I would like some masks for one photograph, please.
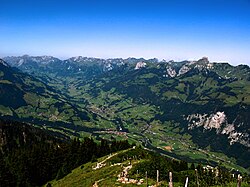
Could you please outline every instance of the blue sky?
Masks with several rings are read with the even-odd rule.
[[[188,59],[198,59],[204,56],[208,56],[211,61],[227,61],[234,65],[242,63],[250,65],[250,0],[212,0],[208,1],[196,0],[122,0],[87,0],[89,1],[68,0],[0,0],[0,57],[11,55],[21,55],[25,54],[34,55],[52,55],[61,58],[67,58],[73,56],[87,56],[107,58],[120,57],[137,57],[181,60]]]

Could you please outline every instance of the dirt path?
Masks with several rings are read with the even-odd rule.
[[[124,167],[122,171],[118,176],[118,177],[117,181],[125,184],[131,184],[129,183],[140,185],[143,183],[144,179],[142,179],[138,180],[129,178],[128,171],[133,168],[132,163],[131,165]]]
[[[115,153],[115,154],[110,155],[106,158],[100,162],[97,162],[96,166],[91,168],[94,170],[100,169],[105,166],[106,166],[106,163],[105,162],[111,158],[117,155],[119,153]],[[128,165],[130,166],[125,167],[123,171],[125,173],[126,173],[127,176],[128,174],[128,169],[129,171],[132,167],[132,165]],[[96,180],[92,187],[98,187],[98,183],[104,180],[105,179],[101,179],[97,181]],[[118,163],[111,166],[119,165],[122,163]],[[131,150],[129,149],[124,151],[123,152],[129,151],[127,150]]]
[[[105,162],[111,158],[117,155],[119,153],[115,153],[115,154],[110,155],[105,159],[102,161],[98,163],[97,163],[95,167],[92,167],[93,170],[96,170],[101,168],[107,165],[106,164]]]
[[[97,181],[95,181],[95,184],[94,182],[93,187],[98,187],[98,183],[102,181],[103,180],[105,179],[101,179]]]

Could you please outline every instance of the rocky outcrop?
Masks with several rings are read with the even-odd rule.
[[[178,74],[178,76],[182,75],[186,73],[190,70],[192,69],[186,65],[183,65],[179,71]]]
[[[211,129],[216,128],[214,129],[219,129],[225,121],[226,119],[226,114],[225,116],[224,112],[220,112],[218,111],[217,113],[209,115],[207,114],[193,114],[188,116],[187,119],[189,123],[189,129],[191,129],[195,127],[198,127],[203,126],[204,129]]]
[[[146,67],[147,64],[144,62],[138,62],[135,67],[135,71],[136,70]]]
[[[0,59],[0,64],[5,65],[3,66],[9,67],[9,66],[4,60]]]
[[[168,67],[167,70],[167,76],[174,77],[175,77],[177,73],[176,73],[175,69],[171,68],[173,67]]]
[[[227,118],[224,112],[219,111],[214,114],[195,114],[189,115],[186,119],[188,122],[188,129],[191,130],[195,128],[201,127],[205,129],[206,130],[216,129],[217,134],[226,135],[228,135],[228,139],[230,144],[231,145],[237,142],[248,147],[250,147],[250,143],[249,134],[247,133],[242,132],[238,132],[235,124],[229,124],[227,120]]]

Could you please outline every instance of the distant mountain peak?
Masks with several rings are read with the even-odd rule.
[[[30,57],[30,56],[26,54],[20,57],[26,58]]]
[[[167,74],[163,76],[166,77],[171,77],[171,78],[185,74],[194,69],[196,69],[199,71],[205,71],[213,69],[214,63],[210,63],[208,59],[208,57],[204,57],[196,61],[189,61],[175,62],[172,60],[167,63],[167,65],[166,70]]]
[[[204,57],[200,59],[196,62],[205,63],[209,63],[209,61],[208,57]]]
[[[84,57],[82,56],[78,56],[70,58],[74,61],[80,61],[84,59]]]

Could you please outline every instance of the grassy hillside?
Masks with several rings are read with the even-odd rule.
[[[53,129],[64,134],[67,134],[67,136],[77,136],[75,133],[75,129],[81,129],[70,122],[74,120],[82,122],[89,120],[88,113],[83,109],[79,110],[75,105],[69,102],[65,96],[60,94],[53,88],[49,86],[42,81],[35,78],[34,77],[15,68],[11,68],[11,67],[0,64],[0,115],[4,118],[13,119],[33,123],[48,129]]]
[[[186,176],[189,176],[189,186],[196,186],[197,180],[195,172],[191,167],[187,168],[187,166],[181,166],[178,161],[169,160],[165,158],[147,151],[137,148],[123,151],[98,159],[98,162],[95,162],[85,164],[73,170],[70,174],[59,180],[50,181],[46,186],[60,187],[65,186],[91,186],[95,187],[100,186],[146,186],[146,184],[151,185],[156,185],[156,171],[158,168],[160,176],[158,186],[167,186],[169,181],[168,172],[173,171],[173,182],[174,186],[183,186],[185,182]],[[227,178],[232,175],[224,171],[220,171],[219,177],[211,175],[206,177],[207,173],[204,171],[198,174],[198,180],[200,185],[205,186],[221,186],[225,187],[236,186],[237,178]],[[242,186],[247,186],[247,178],[243,178]],[[164,168],[161,168],[158,161],[165,164]],[[146,178],[145,170],[147,170],[148,181]],[[225,180],[222,185],[219,179]],[[96,167],[99,163],[101,167],[97,169]],[[207,184],[212,181],[214,181],[214,183]],[[214,172],[218,170],[215,167]],[[147,164],[150,163],[150,166]]]

